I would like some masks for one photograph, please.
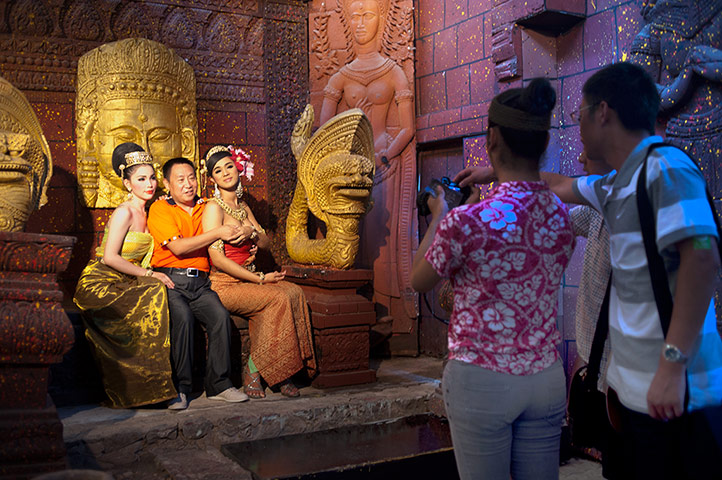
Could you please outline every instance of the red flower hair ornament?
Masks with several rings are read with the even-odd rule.
[[[228,149],[231,154],[231,158],[240,173],[240,175],[246,177],[247,180],[251,181],[254,174],[254,163],[250,161],[250,155],[246,153],[243,149],[234,147],[229,144]]]

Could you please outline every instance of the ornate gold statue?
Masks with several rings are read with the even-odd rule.
[[[292,133],[291,146],[298,163],[298,176],[296,188],[287,219],[286,230],[286,243],[289,255],[297,263],[329,266],[341,269],[348,269],[353,267],[359,244],[359,222],[367,210],[373,185],[374,167],[374,142],[371,124],[361,109],[348,110],[330,119],[309,139],[314,119],[314,109],[308,104]],[[309,211],[326,225],[326,239],[310,239],[307,228]]]
[[[105,208],[117,207],[124,199],[126,192],[118,176],[114,174],[111,163],[112,150],[120,143],[133,142],[142,146],[161,165],[171,158],[183,156],[197,163],[198,142],[194,74],[192,67],[170,49],[159,43],[147,39],[131,38],[103,45],[85,54],[79,59],[76,109],[77,161],[77,174],[82,199],[88,207]]]
[[[30,104],[24,95],[0,76],[0,231],[22,231],[31,212],[39,208],[47,202],[46,191],[52,172],[51,154],[39,122]]]

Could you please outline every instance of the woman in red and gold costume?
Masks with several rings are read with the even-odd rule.
[[[241,200],[242,190],[241,175],[251,178],[253,166],[248,155],[239,148],[216,146],[208,151],[205,157],[205,168],[215,187],[214,197],[210,198],[203,214],[203,229],[207,231],[224,224],[239,225],[243,230],[244,241],[238,245],[227,244],[220,240],[212,244],[208,249],[212,267],[210,277],[214,289],[227,309],[233,314],[248,317],[251,353],[243,372],[244,391],[250,398],[264,398],[265,393],[262,381],[270,386],[278,385],[282,395],[296,398],[300,393],[289,377],[303,369],[311,376],[315,373],[316,365],[312,341],[310,319],[305,296],[300,287],[284,280],[285,272],[264,273],[256,270],[253,262],[255,247],[267,248],[270,242],[263,228],[259,225],[247,204]]]

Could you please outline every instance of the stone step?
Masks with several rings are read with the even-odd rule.
[[[252,480],[252,474],[213,448],[204,450],[196,449],[187,449],[172,451],[164,450],[154,454],[155,464],[173,480]]]
[[[233,404],[208,400],[205,396],[193,397],[188,411],[172,412],[162,408],[112,409],[96,406],[78,406],[58,408],[63,427],[63,436],[72,468],[93,468],[111,472],[121,480],[134,478],[131,473],[153,461],[148,457],[164,451],[173,451],[219,449],[224,444],[263,439],[389,420],[406,416],[429,413],[431,400],[435,396],[442,365],[441,359],[422,358],[384,360],[379,368],[380,381],[374,384],[332,389],[301,388],[301,398],[290,399],[268,391],[265,399]]]
[[[325,479],[438,478],[453,479],[458,478],[453,453],[450,431],[446,420],[432,415],[417,415],[386,422],[363,425],[356,425],[323,431],[224,445],[220,450],[244,468],[252,472],[255,479]]]

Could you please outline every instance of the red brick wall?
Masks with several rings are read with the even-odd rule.
[[[524,27],[517,31],[519,43],[507,44],[498,32],[505,22],[526,17],[538,10],[543,1],[523,0],[418,0],[416,36],[417,127],[419,146],[419,175],[424,186],[432,176],[452,175],[465,166],[486,163],[484,143],[488,106],[492,97],[506,88],[519,86],[534,76],[545,76],[551,79],[558,93],[558,104],[554,114],[550,145],[544,160],[544,169],[571,175],[582,173],[576,160],[581,150],[578,128],[569,118],[569,113],[579,106],[582,83],[596,70],[610,63],[624,59],[634,37],[643,26],[638,1],[592,0],[566,3],[586,12],[584,20],[562,34],[544,34]],[[584,241],[580,242],[562,283],[558,324],[564,336],[562,352],[568,365],[576,357],[574,341],[574,314]],[[422,352],[443,356],[446,346],[435,337],[446,334],[424,305],[420,326]],[[518,76],[499,80],[495,71],[504,72],[501,62],[511,57],[517,59]],[[450,144],[462,152],[462,161],[448,161]]]

